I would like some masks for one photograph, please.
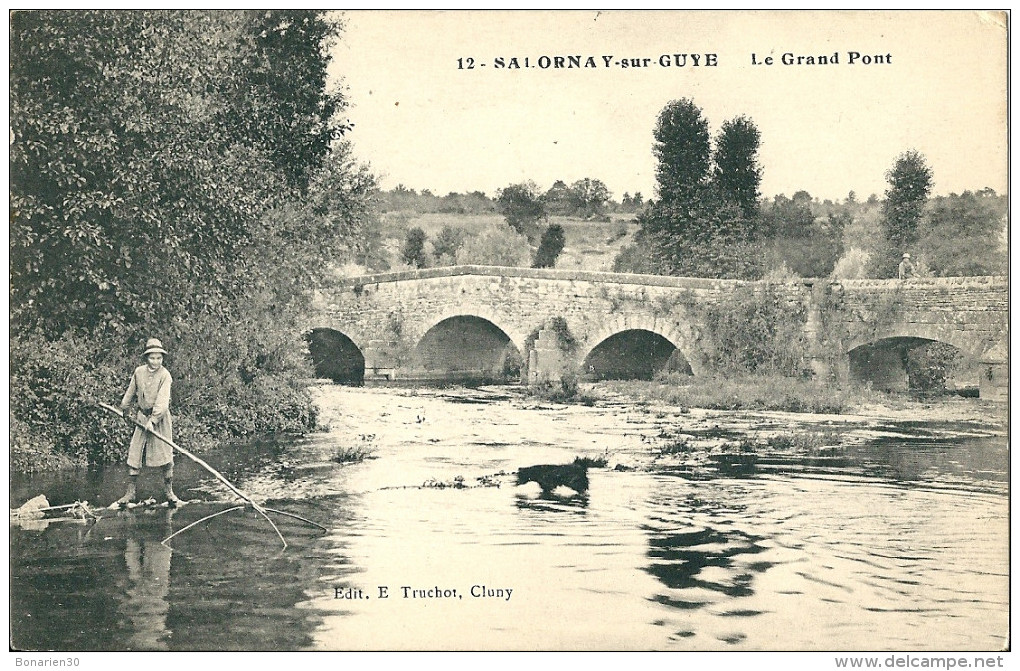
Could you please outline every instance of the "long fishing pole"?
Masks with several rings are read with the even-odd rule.
[[[134,425],[154,436],[201,466],[209,472],[236,495],[247,502],[269,522],[283,543],[285,549],[288,545],[282,534],[276,525],[268,516],[268,512],[274,512],[304,521],[325,530],[323,526],[299,516],[263,507],[242,491],[235,486],[220,473],[200,458],[184,448],[178,445],[170,439],[150,429],[135,419],[131,419]],[[119,408],[100,402],[99,406],[125,419],[124,412]]]

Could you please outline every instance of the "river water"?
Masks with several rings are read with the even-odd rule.
[[[273,515],[289,545],[285,550],[270,525],[250,508],[219,515],[161,544],[162,539],[201,518],[229,508],[234,499],[203,470],[178,457],[178,494],[197,501],[177,510],[156,507],[125,512],[103,511],[100,519],[11,525],[11,636],[15,648],[34,650],[534,650],[999,650],[1008,645],[1008,458],[1005,420],[955,421],[703,411],[622,404],[566,406],[536,401],[511,388],[394,389],[327,386],[317,389],[329,431],[287,443],[234,445],[203,456],[235,484],[266,505],[317,521],[329,531]],[[44,492],[53,506],[79,500],[106,503],[118,497],[125,478],[120,469],[12,478],[11,507]],[[516,484],[519,467],[570,463],[576,456],[606,460],[588,469],[587,491]],[[345,465],[332,460],[341,450],[367,450],[372,458]],[[154,473],[143,475],[142,493],[158,491]]]

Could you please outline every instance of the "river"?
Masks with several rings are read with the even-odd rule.
[[[1001,650],[1008,645],[1008,454],[1005,418],[965,420],[702,411],[606,402],[592,407],[538,402],[512,387],[414,389],[317,387],[327,431],[297,440],[225,446],[202,456],[255,499],[323,524],[328,532],[274,514],[288,548],[251,508],[219,515],[161,544],[164,537],[227,507],[233,499],[207,472],[178,457],[178,495],[197,501],[176,510],[102,511],[100,520],[36,522],[11,526],[11,637],[16,649],[71,651],[102,650]],[[107,503],[120,495],[125,476],[119,468],[96,471],[11,477],[12,508],[43,492],[54,506],[79,500]],[[535,482],[517,485],[516,470],[533,465],[570,463],[576,457],[592,458],[587,489],[543,491]],[[371,457],[355,464],[332,461],[343,450],[364,450]],[[157,492],[156,473],[145,473],[141,493]]]

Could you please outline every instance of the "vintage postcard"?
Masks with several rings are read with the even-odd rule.
[[[176,11],[16,12],[11,15],[11,297],[10,654],[22,666],[76,666],[94,652],[693,651],[700,667],[748,660],[831,667],[1000,666],[1010,657],[1007,11]]]

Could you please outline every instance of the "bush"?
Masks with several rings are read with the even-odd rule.
[[[336,449],[331,458],[332,461],[343,464],[348,463],[359,463],[369,458],[373,458],[374,452],[371,448],[356,446],[345,446]]]
[[[470,264],[517,267],[524,267],[530,256],[530,249],[526,238],[512,229],[506,224],[501,222],[487,228],[478,234],[468,237],[456,254],[456,262],[461,265]]]
[[[123,421],[96,406],[100,400],[117,406],[127,384],[130,368],[123,366],[123,374],[118,371],[116,356],[112,362],[88,338],[69,336],[50,342],[35,332],[31,337],[12,336],[10,343],[10,381],[11,443],[12,462],[31,468],[37,461],[48,461],[42,454],[54,455],[48,464],[69,463],[78,466],[115,461],[123,457],[128,434]]]
[[[908,351],[906,366],[910,389],[924,393],[933,393],[944,392],[947,380],[961,359],[960,350],[948,344],[934,341],[914,348]]]
[[[613,272],[622,273],[649,274],[657,274],[658,266],[654,256],[643,242],[639,240],[633,244],[622,247],[615,258],[613,264]]]
[[[462,246],[468,233],[462,228],[455,228],[448,225],[443,227],[434,239],[432,244],[434,257],[438,265],[448,265],[455,262],[457,252]]]
[[[546,218],[546,212],[539,192],[535,183],[529,183],[513,184],[498,191],[496,201],[500,213],[504,215],[507,223],[514,231],[527,236],[532,241],[536,223],[542,219]]]
[[[536,251],[532,267],[537,268],[550,268],[554,267],[557,259],[565,246],[565,235],[564,230],[560,224],[554,223],[549,225],[543,234],[537,251]]]
[[[867,271],[869,266],[870,254],[866,251],[852,246],[837,262],[831,273],[831,277],[835,279],[861,279],[867,277]]]
[[[401,258],[405,264],[418,268],[423,268],[428,266],[424,248],[426,239],[426,233],[419,227],[414,227],[407,231],[401,251]]]
[[[592,395],[580,392],[579,377],[573,373],[564,373],[558,381],[545,380],[528,388],[531,395],[556,403],[579,403],[590,406],[594,405],[596,400]]]
[[[774,375],[739,375],[727,378],[720,377],[702,378],[673,374],[662,376],[653,382],[602,382],[596,389],[603,389],[614,395],[624,394],[642,402],[659,402],[683,408],[700,408],[722,410],[757,410],[836,414],[851,412],[864,403],[885,401],[883,394],[858,385],[824,385],[812,380]]]
[[[759,287],[741,285],[730,295],[705,310],[706,331],[709,337],[707,356],[714,368],[722,372],[749,374],[776,374],[784,376],[804,376],[810,372],[807,350],[803,328],[807,318],[806,310],[802,304],[786,302],[777,285],[765,284]]]
[[[307,364],[301,358],[301,339],[295,335],[292,343],[286,330],[261,324],[236,324],[228,329],[209,316],[195,316],[187,331],[163,338],[171,353],[165,362],[174,378],[172,405],[175,442],[191,449],[208,447],[217,439],[247,438],[274,433],[303,433],[316,429],[317,411],[306,390]],[[129,345],[144,338],[112,338],[103,334],[78,332],[50,341],[37,331],[10,337],[10,362],[11,464],[17,470],[38,470],[71,465],[83,466],[122,462],[131,433],[122,420],[98,407],[97,402],[118,406],[133,371],[141,362],[137,347]],[[279,321],[279,313],[266,316]]]

